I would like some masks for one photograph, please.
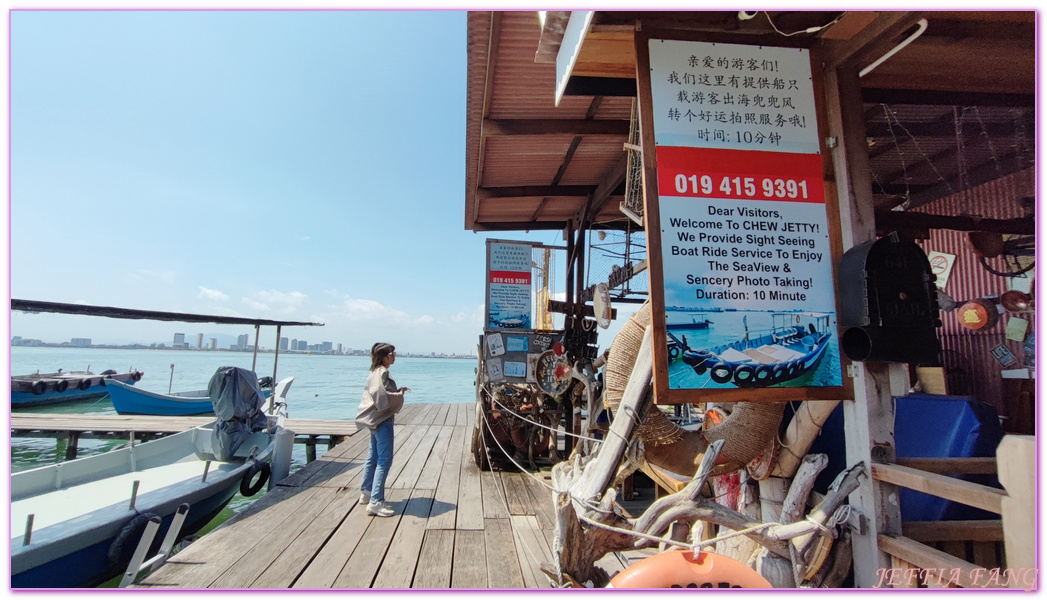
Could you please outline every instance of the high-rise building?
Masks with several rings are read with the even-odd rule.
[[[71,338],[71,345],[75,347],[87,347],[91,346],[91,338]]]
[[[326,341],[321,343],[321,351],[324,352],[331,352],[333,349],[333,343],[331,342]]]
[[[245,350],[248,345],[249,336],[246,334],[242,334],[237,337],[237,350]]]
[[[202,349],[203,345],[203,340],[204,334],[202,333],[198,333],[197,335],[196,348],[198,349]]]
[[[185,333],[175,333],[174,335],[173,346],[177,348],[182,348],[185,343]]]
[[[288,348],[288,338],[284,337],[280,337],[279,349],[282,350],[287,350]]]
[[[217,346],[217,339],[215,338],[211,338],[209,339],[208,348],[210,350],[216,350]]]
[[[296,348],[300,351],[307,351],[308,349],[308,342],[305,340],[299,340],[298,343],[298,348]]]

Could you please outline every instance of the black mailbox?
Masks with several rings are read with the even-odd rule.
[[[895,231],[888,236],[863,243],[848,250],[841,259],[839,273],[841,302],[840,326],[845,328],[841,342],[843,352],[853,361],[877,361],[924,364],[937,364],[941,346],[934,329],[941,326],[934,276],[924,251],[916,243],[901,240]]]

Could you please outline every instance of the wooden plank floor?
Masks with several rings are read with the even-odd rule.
[[[551,565],[554,520],[552,493],[542,473],[480,472],[469,453],[475,405],[469,404],[408,404],[395,419],[394,461],[386,485],[386,496],[398,514],[389,518],[369,517],[357,502],[369,438],[365,432],[356,433],[292,476],[220,527],[185,548],[135,587],[144,588],[424,588],[550,588],[540,565]],[[600,562],[613,573],[623,567],[615,555]]]

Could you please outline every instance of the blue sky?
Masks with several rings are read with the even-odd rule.
[[[464,230],[466,25],[465,12],[253,11],[16,11],[11,13],[11,297],[170,311],[324,322],[326,327],[285,329],[286,336],[363,347],[385,339],[410,352],[473,352],[482,325],[485,236]],[[12,313],[10,334],[53,342],[88,336],[96,343],[170,342],[174,332],[247,333],[249,328]],[[508,232],[493,237],[560,243],[559,233]]]

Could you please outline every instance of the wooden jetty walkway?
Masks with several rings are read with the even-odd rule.
[[[78,439],[100,439],[129,438],[133,432],[136,441],[148,441],[164,435],[181,432],[214,421],[214,416],[177,417],[165,416],[91,414],[18,413],[11,413],[10,425],[12,437],[47,437],[66,440],[65,459],[70,460],[76,458]],[[311,462],[316,457],[316,446],[325,441],[329,449],[348,436],[356,432],[356,425],[349,420],[286,419],[285,426],[295,432],[295,443],[306,444],[307,461]]]
[[[136,588],[312,588],[549,588],[550,584],[540,565],[551,564],[554,521],[552,492],[543,473],[479,471],[469,452],[475,405],[464,404],[408,404],[396,418],[393,466],[386,482],[386,497],[398,514],[389,518],[370,517],[358,503],[360,482],[370,440],[366,432],[354,433],[317,460],[297,471],[246,509],[170,558],[164,565],[137,584]],[[647,553],[632,556],[608,555],[599,563],[612,574]]]

